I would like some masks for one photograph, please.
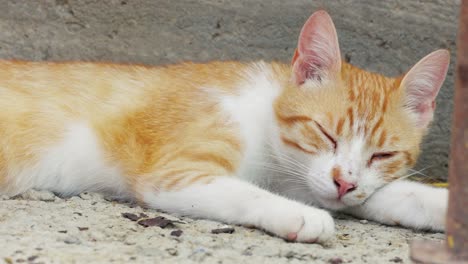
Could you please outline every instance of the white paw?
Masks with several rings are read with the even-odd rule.
[[[423,226],[423,228],[427,228],[433,231],[444,232],[445,230],[446,215],[447,211],[448,203],[448,198],[443,196],[436,201],[432,202],[431,206],[426,205],[427,209],[426,214],[429,219],[427,219],[427,227]]]
[[[294,204],[288,208],[283,208],[283,210],[274,210],[277,215],[268,219],[261,224],[261,227],[287,240],[308,243],[324,242],[330,239],[334,234],[334,221],[330,214],[327,211],[299,204],[292,203]]]
[[[298,232],[296,232],[297,236],[295,241],[302,242],[311,242],[309,243],[318,242],[324,242],[332,238],[334,234],[334,221],[331,215],[327,212],[319,209],[311,208],[315,210],[312,210],[303,213],[304,220],[304,224]],[[294,232],[287,235],[292,235],[294,238]]]

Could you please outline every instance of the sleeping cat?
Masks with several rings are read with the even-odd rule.
[[[311,16],[303,26],[291,64],[259,62],[247,63],[234,62],[186,63],[161,67],[76,62],[68,63],[0,61],[0,194],[14,195],[32,188],[47,190],[67,195],[88,191],[100,191],[137,200],[147,206],[179,215],[213,219],[229,223],[255,226],[288,240],[302,242],[322,242],[333,237],[334,221],[326,209],[345,212],[387,224],[443,231],[447,200],[447,191],[404,180],[417,159],[421,141],[433,116],[436,96],[445,78],[450,57],[446,50],[438,50],[426,56],[403,76],[392,78],[365,71],[342,61],[335,28],[330,16],[324,11],[318,11]]]

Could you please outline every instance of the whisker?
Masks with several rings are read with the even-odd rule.
[[[257,162],[250,162],[250,164],[265,168],[269,168],[276,169],[286,172],[291,172],[302,175],[307,174],[303,171],[300,171],[295,168],[284,166],[276,164],[267,163]]]
[[[305,165],[295,160],[291,157],[283,153],[276,153],[270,152],[269,156],[275,158],[279,158],[286,162],[288,162],[293,164],[304,169],[308,170],[309,168]],[[270,149],[274,149],[274,145],[273,147],[272,143],[268,143],[268,147],[269,145]]]
[[[428,175],[421,172],[423,170],[419,170],[409,169],[409,170],[414,172],[419,175],[420,175],[427,177],[431,177],[429,176]]]
[[[429,166],[424,168],[423,168],[419,170],[413,170],[414,172],[408,174],[401,177],[396,180],[396,181],[398,180],[402,180],[407,178],[416,174],[421,174],[422,172],[423,171],[431,167],[432,167],[434,166]]]
[[[296,176],[300,178],[306,178],[302,176],[304,175],[296,172],[286,170],[278,169],[279,168],[266,167],[264,166],[263,168],[270,171],[278,172],[288,175],[292,176]]]
[[[285,156],[280,156],[271,154],[267,154],[266,156],[271,158],[276,159],[279,161],[283,162],[286,164],[291,165],[298,168],[306,170],[310,169],[309,168],[303,164],[297,161],[292,159],[292,158]]]
[[[310,189],[306,186],[297,186],[292,188],[288,188],[282,191],[286,192],[285,193],[297,191],[302,191],[307,190],[305,191],[310,191]]]

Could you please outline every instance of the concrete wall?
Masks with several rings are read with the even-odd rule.
[[[439,48],[449,48],[452,52],[452,63],[446,82],[437,100],[438,106],[434,125],[425,141],[418,168],[434,166],[424,172],[435,177],[446,177],[453,90],[453,68],[459,0],[410,1],[406,0],[328,0],[268,0],[117,0],[0,0],[0,58],[12,58],[36,60],[99,60],[153,64],[169,63],[185,60],[204,61],[218,59],[254,60],[259,59],[289,61],[295,46],[300,28],[311,13],[320,8],[328,10],[334,19],[338,32],[343,56],[350,62],[366,69],[393,75],[403,72],[429,52]]]

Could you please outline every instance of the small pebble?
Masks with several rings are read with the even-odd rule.
[[[169,254],[173,256],[177,256],[178,254],[178,253],[177,249],[173,248],[167,248],[166,250]]]
[[[134,237],[129,236],[125,238],[124,243],[127,245],[135,245],[137,243],[137,239]]]
[[[344,240],[348,240],[350,239],[350,235],[346,233],[345,234],[341,234],[337,236],[339,238],[337,239]]]
[[[216,229],[211,230],[211,233],[214,234],[228,233],[231,234],[236,230],[232,227],[226,226],[228,227],[224,227]]]
[[[139,216],[142,218],[148,218],[149,216],[148,215],[144,213],[140,213]]]
[[[81,244],[81,242],[78,238],[71,236],[66,238],[62,241],[66,244]]]
[[[343,260],[340,258],[332,258],[331,260],[330,258],[328,262],[331,264],[339,264],[343,263]]]
[[[39,257],[35,255],[33,256],[31,256],[26,259],[30,262],[31,262],[37,259]]]
[[[403,261],[403,259],[399,257],[395,257],[389,260],[391,262],[398,263],[402,263]]]
[[[182,223],[182,222],[175,220],[171,220],[166,218],[162,216],[157,216],[159,217],[152,218],[148,218],[140,220],[137,223],[142,226],[146,227],[157,226],[161,228],[171,227],[175,227],[174,223]]]
[[[364,219],[359,221],[359,222],[363,224],[367,224],[368,222],[369,221]]]
[[[142,218],[144,217],[140,216],[139,216],[135,214],[131,213],[122,213],[122,215],[121,213],[122,217],[126,218],[132,221],[137,221],[141,219]]]
[[[183,231],[181,230],[175,230],[170,233],[171,236],[180,237],[182,235]]]

